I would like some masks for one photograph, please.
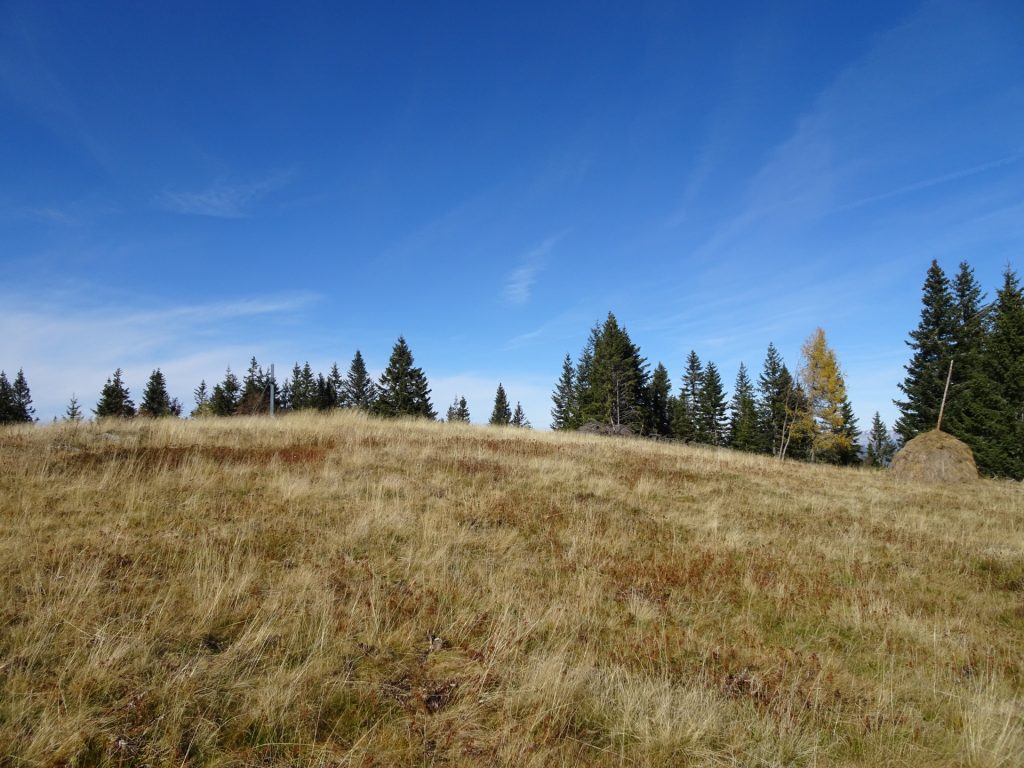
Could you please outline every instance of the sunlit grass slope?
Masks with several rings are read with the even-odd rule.
[[[882,473],[819,467],[678,445],[436,424],[383,422],[346,414],[330,417],[152,422],[8,429],[0,433],[0,762],[9,765],[644,765],[1021,765],[1024,758],[1024,493],[1018,484],[981,481],[973,487],[939,488],[899,484]]]

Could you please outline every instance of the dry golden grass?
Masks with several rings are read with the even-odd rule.
[[[651,765],[929,765],[1016,766],[1024,754],[1024,495],[1019,484],[980,481],[969,487],[920,487],[874,472],[808,466],[725,452],[637,441],[421,423],[388,423],[344,414],[333,416],[6,428],[0,440],[0,764],[19,765]]]

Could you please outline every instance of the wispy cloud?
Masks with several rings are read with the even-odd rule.
[[[244,218],[251,214],[252,207],[272,192],[284,186],[292,180],[294,173],[289,171],[271,176],[254,182],[233,184],[218,181],[199,191],[182,191],[166,190],[157,195],[154,203],[159,207],[173,213],[231,219]]]
[[[530,299],[533,287],[538,275],[546,266],[548,257],[558,242],[567,234],[567,229],[547,238],[543,242],[529,250],[520,257],[519,266],[506,276],[504,291],[505,298],[508,303],[516,305],[526,304]]]
[[[39,417],[46,418],[60,413],[73,391],[84,405],[91,406],[105,379],[117,367],[123,368],[134,391],[142,385],[152,368],[160,367],[166,374],[173,394],[187,402],[198,380],[221,375],[228,364],[241,368],[251,355],[284,354],[277,329],[283,320],[297,316],[317,299],[311,295],[253,297],[158,307],[123,306],[113,311],[109,303],[99,304],[87,297],[88,291],[83,289],[44,296],[0,295],[5,311],[0,318],[0,362],[11,368],[25,368]]]

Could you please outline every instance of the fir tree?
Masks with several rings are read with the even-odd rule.
[[[969,383],[979,366],[987,329],[986,317],[989,309],[982,306],[985,296],[971,266],[966,261],[960,263],[958,272],[952,284],[955,316],[952,357],[953,361],[948,394],[941,427],[945,431],[962,439],[967,439],[967,431],[963,416]]]
[[[29,387],[23,371],[20,368],[11,387],[12,395],[12,421],[17,422],[29,423],[34,420],[33,415],[35,411],[32,405],[32,399]]]
[[[66,421],[77,423],[82,421],[84,417],[76,396],[73,392],[65,412],[64,419]]]
[[[794,398],[794,382],[776,347],[771,342],[768,347],[762,371],[758,380],[757,405],[761,448],[775,457],[781,457],[788,437],[788,429],[791,425],[789,418],[789,408]]]
[[[852,405],[848,398],[844,398],[840,410],[842,418],[842,424],[838,429],[837,433],[844,438],[840,443],[835,455],[835,463],[846,466],[860,464],[862,460],[861,455],[861,447],[859,443],[860,433],[858,426],[858,421],[853,411]]]
[[[150,417],[163,417],[171,415],[171,401],[166,388],[166,379],[158,367],[152,372],[145,388],[142,401],[139,407],[139,415]]]
[[[626,425],[639,432],[647,431],[650,421],[647,363],[640,355],[639,348],[633,344],[625,328],[619,325],[614,315],[609,311],[606,321],[595,337],[592,333],[593,352],[585,373],[586,379],[581,381],[579,369],[577,373],[577,384],[586,395],[580,400],[582,421],[596,421],[613,425]]]
[[[456,396],[453,401],[452,405],[448,407],[447,416],[447,421],[451,423],[470,423],[470,416],[468,406],[465,397]]]
[[[520,403],[517,400],[517,403],[511,418],[510,422],[513,427],[530,429],[531,425]]]
[[[512,414],[506,394],[502,384],[500,382],[497,388],[491,416],[489,421],[489,425],[505,426],[509,424],[512,418]]]
[[[888,428],[882,420],[879,414],[876,410],[868,437],[865,463],[870,466],[881,467],[888,467],[897,449],[896,445],[890,436]]]
[[[349,370],[342,386],[342,401],[345,406],[362,410],[371,410],[376,396],[376,388],[373,381],[369,376],[361,353],[357,349],[351,363]]]
[[[650,391],[650,402],[652,421],[652,430],[654,434],[663,437],[669,437],[673,435],[672,424],[672,408],[671,383],[668,372],[664,365],[659,362],[651,378]]]
[[[193,393],[194,395],[195,407],[191,413],[191,417],[198,417],[212,415],[212,408],[210,402],[210,397],[205,379],[203,379]]]
[[[752,452],[760,450],[760,435],[757,410],[753,385],[749,377],[745,366],[741,362],[736,379],[733,396],[730,406],[729,445],[735,449]]]
[[[724,388],[716,366],[713,362],[708,362],[704,369],[696,405],[695,438],[698,442],[716,446],[726,445],[728,424],[727,413],[727,403]]]
[[[703,386],[704,372],[702,363],[696,352],[691,350],[687,358],[680,392],[673,415],[673,431],[676,436],[688,442],[696,441],[698,437],[698,430],[697,423],[700,416],[700,409],[701,391]]]
[[[1019,480],[1024,479],[1024,296],[1015,273],[1008,268],[1005,272],[1003,286],[998,290],[991,318],[991,329],[984,339],[976,368],[966,388],[962,419],[964,437],[973,450],[979,469],[987,474],[1008,477]]]
[[[577,428],[579,425],[576,413],[576,373],[570,355],[566,354],[564,361],[561,375],[552,396],[553,406],[551,412],[552,418],[551,429],[556,430],[568,430]]]
[[[93,414],[100,418],[107,417],[128,418],[134,417],[136,413],[134,403],[131,399],[129,390],[122,381],[122,371],[119,367],[114,373],[112,378],[108,378],[102,390],[101,395]]]
[[[910,333],[910,339],[907,343],[914,351],[910,361],[905,367],[907,375],[899,387],[906,397],[904,401],[893,401],[902,413],[894,426],[905,442],[920,433],[935,428],[945,385],[948,366],[955,347],[957,325],[956,308],[949,281],[937,262],[933,260],[927,274],[923,289],[921,318],[918,327]]]
[[[571,401],[573,405],[573,429],[581,426],[592,410],[592,403],[594,399],[594,392],[592,381],[594,355],[597,342],[601,335],[601,324],[595,324],[591,329],[586,342],[577,361],[574,378],[575,384],[574,393]]]
[[[231,416],[235,415],[241,395],[241,383],[228,366],[223,382],[215,385],[210,400],[210,409],[215,416]]]
[[[429,398],[430,388],[422,369],[414,366],[413,356],[404,338],[400,336],[393,348],[387,367],[381,376],[377,388],[377,395],[374,407],[375,412],[386,417],[415,416],[433,419],[437,417]]]
[[[345,406],[344,395],[344,387],[345,379],[341,374],[336,362],[333,363],[327,378],[328,390],[331,407],[336,408],[340,408]]]
[[[14,423],[13,389],[4,371],[0,371],[0,424]]]

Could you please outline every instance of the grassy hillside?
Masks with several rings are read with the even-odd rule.
[[[0,437],[0,764],[586,765],[1020,765],[1024,749],[1024,491],[1019,484],[986,482],[964,489],[900,485],[882,473],[818,467],[676,445],[421,423],[386,423],[344,414],[331,417],[113,424],[7,429]]]

